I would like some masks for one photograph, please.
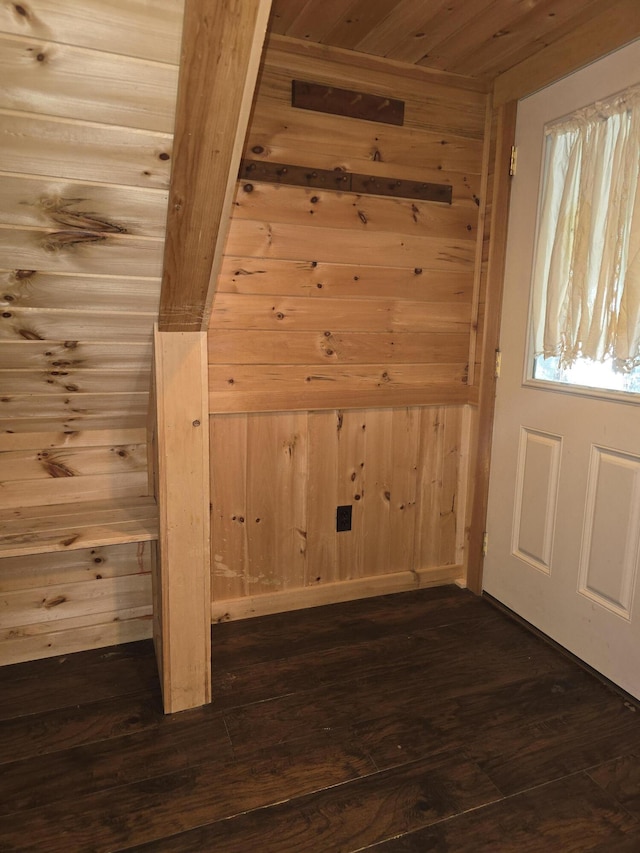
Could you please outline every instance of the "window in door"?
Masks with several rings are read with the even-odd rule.
[[[590,105],[545,126],[545,140],[530,313],[530,346],[529,367],[525,382],[580,391],[591,389],[622,394],[640,394],[640,85],[634,85],[604,101]]]

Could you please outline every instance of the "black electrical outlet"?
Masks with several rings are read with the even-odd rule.
[[[350,531],[352,528],[352,505],[343,505],[337,507],[336,516],[336,531],[341,532]]]

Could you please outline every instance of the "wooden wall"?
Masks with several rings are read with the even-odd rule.
[[[28,0],[24,4],[4,3],[0,8],[0,285],[0,523],[13,508],[140,496],[149,494],[145,443],[153,326],[158,307],[182,19],[181,0],[84,0]],[[150,635],[151,593],[149,579],[151,542],[116,545],[70,554],[44,554],[6,559],[0,563],[0,663]]]
[[[242,178],[238,183],[233,217],[209,329],[214,619],[286,607],[285,597],[273,601],[273,591],[293,592],[296,603],[340,595],[339,584],[350,584],[354,594],[363,594],[369,579],[385,576],[387,586],[418,582],[463,576],[468,460],[472,418],[465,405],[478,397],[473,388],[480,277],[484,138],[487,106],[483,83],[272,36],[267,50],[244,157],[318,169],[338,169],[380,177],[449,184],[453,190],[452,205],[281,185]],[[405,99],[405,125],[401,127],[291,108],[291,78]],[[353,532],[335,533],[336,504],[353,504]]]

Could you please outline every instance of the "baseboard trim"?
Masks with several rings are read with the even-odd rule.
[[[216,623],[249,618],[365,598],[455,583],[464,587],[463,566],[457,565],[401,572],[314,586],[259,595],[212,602],[212,623]]]

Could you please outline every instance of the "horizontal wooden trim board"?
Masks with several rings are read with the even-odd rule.
[[[282,297],[270,295],[244,295],[218,293],[215,300],[209,328],[211,332],[221,329],[277,330],[282,332],[295,331],[323,331],[327,337],[336,332],[408,332],[431,333],[468,333],[470,324],[470,304],[462,302],[430,302],[394,299],[325,298],[321,300],[311,300],[303,296]]]
[[[245,145],[245,157],[271,161],[321,167],[320,156],[331,156],[334,168],[368,174],[372,164],[377,163],[379,168],[374,174],[398,178],[407,177],[416,181],[429,179],[424,177],[426,171],[439,172],[436,182],[441,182],[446,171],[481,174],[482,164],[482,144],[480,140],[454,134],[443,135],[424,128],[396,127],[385,125],[372,125],[317,113],[299,113],[288,108],[265,106],[258,99]],[[278,149],[291,151],[292,159],[278,155]]]
[[[399,79],[404,87],[418,98],[424,95],[425,88],[442,87],[443,91],[466,91],[470,93],[486,93],[489,87],[487,80],[462,76],[426,67],[359,52],[357,67],[353,61],[354,51],[272,33],[267,38],[267,64],[295,70],[296,76],[316,77],[318,63],[327,63],[323,69],[323,80],[338,85],[359,85],[364,74],[373,89],[380,93],[397,94]]]
[[[292,88],[291,105],[296,108],[322,112],[337,115],[402,126],[404,122],[404,113],[405,105],[402,100],[299,80],[292,80]]]
[[[463,567],[458,565],[415,570],[333,583],[240,598],[212,602],[212,623],[248,618],[370,597],[453,583],[462,585]]]
[[[328,297],[362,297],[368,300],[376,299],[405,300],[432,302],[471,302],[473,279],[469,271],[443,271],[417,267],[384,267],[335,263],[324,263],[313,260],[288,260],[226,256],[218,282],[218,293],[294,296],[303,296],[318,300]],[[440,207],[440,211],[452,209]]]
[[[295,222],[319,228],[346,228],[359,232],[371,231],[413,234],[421,236],[431,234],[446,238],[469,239],[471,232],[477,232],[478,206],[470,199],[461,197],[451,204],[434,204],[419,199],[401,198],[320,189],[257,181],[238,181],[233,207],[233,217],[251,220],[288,223]]]
[[[373,176],[342,171],[314,169],[313,167],[295,166],[267,161],[243,159],[241,162],[239,178],[249,179],[307,187],[316,187],[332,191],[419,199],[423,201],[441,202],[451,204],[452,200],[452,186],[445,184],[419,183],[387,177]],[[258,145],[255,153],[262,153],[263,149]]]
[[[413,333],[339,332],[327,334],[322,331],[288,331],[284,343],[282,332],[275,330],[238,330],[216,329],[208,335],[208,364],[290,364],[381,363],[460,363],[466,360],[468,349],[468,333]]]
[[[275,223],[233,219],[230,226],[226,251],[229,255],[263,257],[284,260],[311,260],[328,263],[369,264],[385,267],[408,267],[457,272],[462,271],[472,272],[475,258],[475,238],[472,234],[469,239],[455,239],[384,232],[361,233],[354,230],[327,227],[322,229],[297,223]]]
[[[469,402],[470,390],[466,385],[452,386],[432,387],[422,389],[388,388],[354,389],[350,387],[323,389],[324,388],[308,389],[282,390],[278,393],[268,389],[239,397],[223,392],[211,392],[209,399],[210,414],[266,412],[277,412],[286,411],[295,412],[332,410],[337,407],[343,410],[351,409],[395,407],[450,406],[463,405]]]

